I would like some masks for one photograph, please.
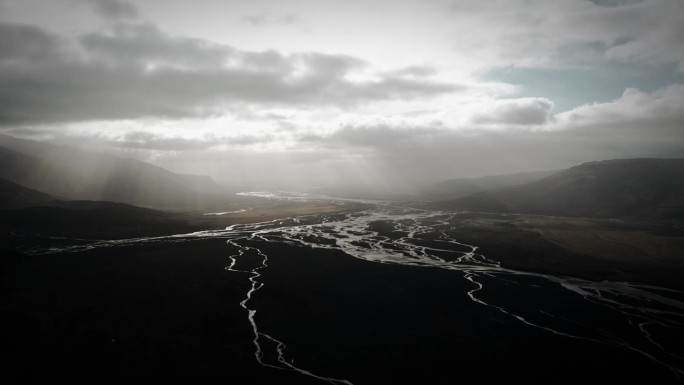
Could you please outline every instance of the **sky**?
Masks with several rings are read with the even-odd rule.
[[[209,175],[223,184],[295,187],[359,187],[403,191],[444,179],[564,168],[587,161],[640,157],[684,157],[684,0],[263,0],[139,0],[0,0],[0,133],[136,158],[179,172]]]

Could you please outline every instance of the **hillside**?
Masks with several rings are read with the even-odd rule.
[[[536,181],[517,186],[491,190],[473,194],[464,198],[432,203],[432,207],[445,209],[540,214],[566,216],[599,217],[677,218],[684,218],[684,159],[620,159],[585,163]]]
[[[451,179],[443,181],[430,187],[425,193],[429,197],[434,200],[457,199],[482,191],[507,187],[532,182],[551,175],[559,171],[540,171],[510,174],[488,176],[473,178],[463,178]]]
[[[5,179],[0,179],[0,209],[19,208],[33,206],[55,201],[55,198],[47,194],[31,189],[25,187]]]
[[[228,191],[228,189],[222,186],[215,182],[213,178],[205,175],[198,175],[190,174],[176,173],[176,179],[193,190],[198,192],[213,193],[219,193]]]
[[[169,209],[203,209],[225,203],[227,197],[205,192],[213,182],[207,177],[179,175],[159,167],[140,161],[86,151],[64,146],[59,146],[0,135],[0,177],[29,188],[41,191],[54,196],[74,200],[89,200],[123,202],[130,204]]]

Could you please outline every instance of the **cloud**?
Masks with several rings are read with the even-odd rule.
[[[681,125],[684,120],[684,85],[680,84],[673,85],[660,89],[652,93],[646,93],[637,89],[627,88],[621,97],[613,101],[605,103],[597,103],[581,106],[573,110],[557,115],[562,126],[575,128],[587,126],[604,127],[612,129],[616,126],[625,125],[626,127],[633,126],[638,122],[642,129],[647,132],[652,128],[648,125],[678,127],[677,131],[684,141],[684,129]]]
[[[328,132],[303,135],[299,138],[303,147],[335,150],[344,149],[361,154],[386,172],[393,173],[396,180],[426,182],[452,177],[510,173],[525,170],[557,169],[592,160],[639,157],[684,157],[684,112],[681,108],[684,103],[684,85],[675,85],[650,93],[629,89],[619,98],[608,103],[586,105],[565,113],[549,116],[550,103],[543,99],[527,99],[501,101],[492,111],[490,119],[498,124],[534,124],[543,129],[535,130],[480,130],[468,125],[457,127],[445,123],[420,126],[381,124],[348,124]]]
[[[553,115],[540,125],[512,125],[506,130],[505,117],[519,118],[521,110],[547,111],[548,103],[542,99],[501,100],[491,111],[498,129],[481,129],[470,116],[456,123],[441,118],[438,110],[399,119],[350,119],[344,123],[329,122],[308,126],[298,124],[290,131],[268,130],[266,119],[239,131],[232,128],[237,121],[224,124],[225,130],[209,130],[201,132],[180,131],[161,123],[131,122],[128,131],[121,132],[120,124],[80,123],[92,130],[41,126],[43,130],[52,130],[58,143],[114,149],[130,156],[135,154],[162,166],[186,172],[208,173],[228,183],[288,183],[292,186],[319,185],[368,187],[382,185],[393,191],[408,191],[440,179],[511,173],[529,170],[558,169],[593,160],[642,157],[684,157],[684,110],[684,85],[674,85],[650,93],[628,88],[621,97],[609,102],[584,105],[567,112]],[[279,120],[296,118],[263,111],[264,118]],[[51,131],[35,131],[34,135],[45,137]],[[485,109],[473,111],[473,116],[484,115]]]
[[[588,45],[600,47],[602,58],[649,63],[677,63],[680,69],[684,69],[684,3],[679,0],[654,0],[632,1],[612,0],[588,1],[546,0],[497,0],[474,2],[454,1],[444,1],[453,19],[450,33],[455,37],[453,47],[457,52],[466,52],[479,63],[487,63],[493,67],[513,66],[536,67],[561,66],[578,54],[577,49]],[[485,24],[496,28],[481,28]]]
[[[106,65],[117,67],[135,66],[144,67],[157,66],[175,68],[205,67],[219,68],[232,57],[238,54],[236,50],[228,46],[216,44],[200,39],[177,37],[171,37],[162,32],[157,26],[149,23],[137,23],[135,24],[119,24],[110,31],[89,33],[80,37],[78,42],[93,59],[101,62]]]
[[[122,0],[85,0],[91,3],[98,14],[107,19],[116,20],[134,19],[138,17],[138,10],[132,3]]]
[[[107,152],[115,152],[134,153],[147,157],[151,154],[159,155],[165,153],[194,153],[211,150],[223,151],[227,148],[236,150],[253,145],[259,145],[271,142],[274,138],[272,134],[261,132],[252,133],[242,132],[229,132],[225,134],[206,133],[195,135],[184,133],[166,131],[163,127],[156,127],[152,130],[146,130],[145,125],[133,124],[129,127],[125,128],[118,127],[114,128],[97,130],[92,127],[66,127],[44,126],[36,127],[8,128],[1,132],[23,138],[37,140],[46,140],[56,144],[101,150]]]
[[[656,8],[648,8],[644,6],[642,18],[650,21],[650,26],[646,27],[638,34],[627,34],[624,40],[609,47],[606,51],[606,57],[615,59],[648,63],[677,63],[680,72],[684,72],[684,3],[680,1],[674,2],[660,1],[652,3],[660,5]]]
[[[626,5],[638,3],[644,0],[589,0],[593,3],[600,6],[611,7],[623,6]]]
[[[465,86],[398,75],[380,73],[373,78],[361,81],[347,79],[357,71],[369,71],[368,63],[350,56],[305,52],[285,55],[275,51],[245,51],[199,39],[169,36],[150,23],[119,24],[110,31],[86,34],[73,42],[34,27],[9,24],[0,25],[4,32],[0,40],[4,48],[0,57],[0,98],[5,101],[0,107],[0,114],[3,124],[120,119],[132,119],[144,117],[199,117],[219,114],[228,106],[248,103],[279,105],[322,105],[343,107],[373,100],[408,100],[414,98],[428,98],[463,90]]]
[[[242,21],[256,27],[260,27],[268,25],[282,25],[301,24],[302,21],[297,15],[285,13],[262,12],[260,13],[255,13],[246,15],[241,18]]]
[[[393,126],[380,124],[374,125],[357,125],[349,124],[341,127],[327,134],[315,133],[309,133],[299,136],[299,140],[304,143],[320,143],[327,147],[347,148],[352,147],[369,147],[373,148],[388,147],[395,147],[398,145],[417,143],[425,137],[429,137],[440,136],[444,131],[438,127],[421,127]]]
[[[39,61],[55,57],[58,53],[61,43],[60,39],[35,26],[20,24],[0,24],[0,63],[4,63],[8,61],[18,61],[22,62]]]
[[[433,67],[427,66],[422,65],[422,66],[415,65],[413,66],[409,66],[392,72],[392,74],[400,76],[423,77],[428,77],[436,74],[437,72]]]
[[[309,35],[279,27],[302,22],[291,14],[249,13],[255,6],[233,7],[234,15],[249,14],[239,22],[222,27],[176,23],[184,9],[162,10],[162,3],[146,4],[144,9],[161,24],[142,22],[132,4],[120,1],[90,1],[89,16],[94,6],[105,19],[81,20],[68,25],[35,13],[35,2],[15,2],[4,19],[25,20],[33,25],[0,23],[0,131],[78,145],[95,146],[159,161],[161,166],[201,164],[239,179],[288,180],[314,185],[321,181],[345,184],[385,181],[408,185],[444,178],[559,168],[590,160],[625,157],[684,156],[684,87],[679,77],[668,74],[684,61],[684,12],[681,0],[490,0],[477,2],[439,0],[450,12],[432,2],[409,1],[389,10],[382,1],[362,15],[354,1],[306,10],[307,21],[314,27]],[[499,82],[475,83],[471,77],[505,65],[514,73],[508,77],[489,77]],[[188,30],[215,38],[242,37],[235,45],[187,36]],[[640,75],[656,68],[670,71],[657,79]],[[321,9],[340,11],[336,21],[321,18]],[[339,21],[356,14],[354,31]],[[559,112],[563,94],[573,98]],[[270,27],[278,29],[280,41],[273,40]],[[244,47],[277,47],[282,49],[249,49]],[[321,47],[315,52],[297,47]],[[71,21],[84,13],[73,12]]]
[[[194,139],[155,134],[143,131],[131,131],[126,133],[122,136],[111,139],[103,138],[99,138],[98,142],[106,141],[110,146],[119,148],[170,151],[204,150],[216,145],[218,140],[214,137],[202,138],[192,138]]]
[[[473,116],[472,122],[477,125],[502,125],[506,127],[520,125],[524,126],[535,125],[543,125],[550,121],[553,102],[545,98],[519,98],[517,99],[508,99],[493,101],[486,111],[479,112]]]

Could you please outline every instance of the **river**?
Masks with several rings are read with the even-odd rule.
[[[437,269],[450,272],[455,280],[463,280],[462,293],[448,293],[444,296],[464,298],[473,306],[488,310],[486,314],[497,322],[510,324],[570,341],[580,341],[587,346],[599,346],[628,351],[670,373],[674,381],[684,380],[684,360],[678,347],[673,345],[673,336],[680,336],[684,313],[683,292],[668,288],[627,282],[602,281],[598,282],[572,277],[511,269],[501,265],[496,257],[480,253],[477,246],[458,242],[458,227],[462,214],[416,209],[383,202],[363,201],[371,206],[367,210],[345,214],[315,215],[258,223],[233,225],[223,230],[204,231],[170,236],[108,241],[49,250],[49,252],[77,252],[94,248],[117,247],[146,243],[191,242],[198,239],[215,238],[225,239],[230,264],[226,267],[227,273],[243,275],[250,283],[240,305],[252,328],[254,360],[265,367],[297,372],[312,379],[335,384],[350,384],[356,382],[344,375],[329,376],[298,362],[298,357],[289,354],[288,344],[295,342],[297,337],[290,335],[288,340],[264,328],[260,322],[269,310],[255,304],[263,290],[268,290],[270,283],[265,273],[269,271],[271,254],[279,245],[290,250],[319,250],[323,257],[327,251],[335,251],[351,258],[378,265],[399,265],[417,269]],[[273,199],[300,200],[330,200],[334,198],[306,195],[253,192],[253,196],[267,196]]]

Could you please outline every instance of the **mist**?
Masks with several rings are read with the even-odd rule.
[[[153,2],[99,1],[74,2],[75,13],[67,12],[66,0],[49,6],[66,21],[45,20],[37,2],[3,1],[0,19],[0,99],[0,131],[15,137],[80,148],[145,161],[176,172],[207,175],[224,185],[267,186],[292,189],[337,188],[409,193],[445,179],[564,168],[587,161],[619,158],[684,156],[684,94],[681,39],[674,39],[684,21],[681,3],[674,1],[611,2],[557,1],[527,6],[513,2],[496,8],[491,4],[467,5],[463,2],[406,2],[389,10],[379,1],[369,8],[333,1],[324,6],[295,2],[288,7],[274,4],[204,3],[163,7]],[[175,23],[183,12],[203,17],[203,23]],[[212,13],[233,15],[224,30]],[[558,91],[568,73],[572,75],[568,95]],[[393,31],[406,38],[396,39],[370,31]],[[530,11],[539,17],[533,24],[519,18]],[[340,15],[354,15],[355,28],[349,28]],[[599,74],[616,67],[604,85]],[[658,18],[658,28],[645,28],[651,18]],[[555,88],[539,86],[544,78]],[[465,34],[465,25],[478,32]],[[421,15],[419,22],[409,16],[413,13]]]

